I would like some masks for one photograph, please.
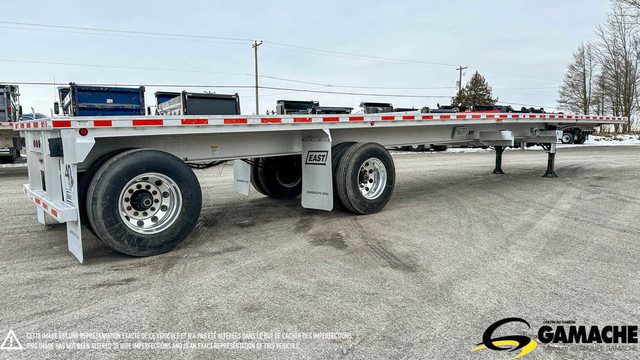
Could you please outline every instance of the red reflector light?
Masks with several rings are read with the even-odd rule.
[[[88,130],[86,128],[82,128],[79,130],[79,134],[82,136],[86,136],[88,134]]]

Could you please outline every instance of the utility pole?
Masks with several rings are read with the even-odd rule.
[[[251,46],[254,48],[255,62],[255,91],[256,111],[256,115],[260,114],[259,113],[258,82],[258,56],[257,54],[258,48],[261,44],[262,46],[263,41],[258,42],[254,40],[254,44]]]
[[[460,94],[462,87],[462,82],[461,84],[462,78],[462,71],[468,68],[469,67],[463,67],[461,66],[456,69],[458,72],[459,70],[459,83],[458,81],[459,92]]]

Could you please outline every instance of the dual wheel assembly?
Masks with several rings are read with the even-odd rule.
[[[345,142],[332,147],[332,166],[334,193],[334,204],[341,206],[345,209],[358,214],[372,214],[381,210],[387,203],[392,195],[395,182],[395,170],[392,158],[384,147],[375,143],[363,143]],[[302,157],[298,155],[286,156],[252,159],[251,180],[253,187],[262,194],[277,199],[287,199],[294,198],[300,195],[302,191]]]
[[[112,248],[122,253],[134,256],[152,256],[171,250],[186,238],[196,226],[201,211],[202,195],[198,180],[190,167],[182,160],[168,153],[154,150],[134,149],[106,155],[80,176],[78,190],[81,207],[81,221],[86,224],[90,231]],[[334,195],[334,203],[356,214],[373,214],[384,208],[392,194],[395,183],[395,170],[392,158],[383,146],[373,143],[349,143],[336,144],[332,149],[332,160]],[[302,191],[302,155],[267,157],[252,160],[251,181],[256,190],[263,194],[276,199],[288,199],[298,197]]]

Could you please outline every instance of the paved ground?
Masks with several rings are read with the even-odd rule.
[[[0,357],[43,358],[176,358],[337,358],[510,359],[515,353],[482,350],[471,352],[488,326],[504,317],[520,317],[531,323],[531,330],[523,324],[505,325],[496,335],[524,334],[533,338],[544,321],[572,320],[585,325],[640,325],[640,221],[640,146],[562,149],[557,158],[558,179],[541,178],[547,157],[542,151],[505,152],[504,176],[490,176],[494,159],[492,153],[396,154],[397,188],[385,211],[372,216],[356,216],[336,211],[329,213],[302,209],[297,201],[276,201],[254,193],[247,198],[232,192],[232,167],[198,172],[204,193],[203,210],[196,231],[174,251],[154,258],[132,258],[115,253],[85,230],[86,264],[80,265],[66,249],[65,227],[37,225],[35,210],[20,194],[25,173],[11,171],[0,176],[0,215],[4,221],[0,230],[0,341],[11,328],[23,347],[63,345],[73,343],[97,346],[188,343],[209,347],[213,342],[242,344],[246,347],[282,343],[298,349],[157,350],[0,350]],[[609,348],[585,347],[582,351],[562,345],[540,345],[524,359],[639,358],[639,350],[611,352]],[[74,332],[95,336],[121,336],[120,340],[80,339],[75,340],[43,339],[52,336],[73,336]],[[264,333],[266,340],[237,340],[225,332]],[[160,339],[164,336],[196,336],[165,333],[198,333],[206,339]],[[306,339],[327,332],[346,332],[332,335],[333,339]],[[155,333],[156,341],[141,338]]]

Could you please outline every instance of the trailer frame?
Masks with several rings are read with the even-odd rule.
[[[46,224],[49,217],[67,225],[68,249],[83,262],[81,211],[78,189],[78,177],[105,155],[124,149],[152,149],[171,154],[186,162],[234,160],[234,187],[237,192],[248,195],[250,190],[251,165],[241,160],[303,154],[301,203],[303,207],[329,211],[333,209],[333,177],[331,155],[333,145],[347,142],[374,143],[387,147],[408,145],[417,143],[494,146],[499,149],[516,144],[537,143],[548,144],[549,164],[548,172],[555,174],[552,168],[555,146],[562,134],[562,129],[568,127],[625,123],[624,117],[529,113],[474,113],[430,114],[417,112],[324,115],[300,114],[291,115],[141,116],[81,117],[58,117],[14,123],[14,128],[25,138],[29,179],[29,183],[24,185],[24,192],[37,206],[37,218],[40,223]]]

